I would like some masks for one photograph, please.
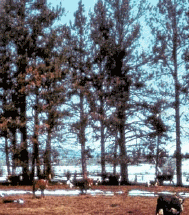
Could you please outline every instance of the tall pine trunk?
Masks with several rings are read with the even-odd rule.
[[[116,175],[117,159],[117,155],[118,141],[119,140],[118,137],[117,130],[116,132],[115,140],[114,153],[113,166],[113,174]]]
[[[21,146],[22,150],[21,153],[21,157],[23,173],[23,182],[24,180],[26,184],[27,183],[29,175],[29,158],[28,154],[27,133],[27,129],[26,125],[27,119],[26,108],[27,104],[25,91],[26,81],[25,76],[26,78],[26,69],[28,65],[28,51],[24,46],[26,39],[24,35],[19,42],[19,40],[16,41],[17,49],[17,55],[18,79],[18,87],[19,85],[18,92],[18,96],[17,107],[20,111],[20,120],[21,124],[20,128],[21,136]],[[21,2],[20,11],[18,19],[20,23],[20,26],[22,29],[25,24],[26,20],[26,2],[25,0],[21,0]]]
[[[51,157],[51,150],[52,152],[51,147],[51,136],[52,130],[51,128],[48,129],[48,133],[46,145],[46,168],[45,173],[49,180],[51,177],[52,172]]]
[[[79,136],[81,147],[81,154],[82,170],[82,174],[84,179],[88,178],[87,177],[87,171],[86,154],[85,137],[85,124],[84,107],[83,103],[84,101],[84,97],[82,92],[80,92],[80,127]]]
[[[6,160],[7,172],[9,176],[11,173],[10,168],[9,155],[8,141],[8,137],[5,137],[5,148]]]
[[[182,160],[181,155],[180,136],[180,97],[179,99],[180,91],[180,85],[178,79],[178,68],[177,55],[178,55],[177,51],[178,47],[177,48],[178,41],[177,26],[176,13],[176,9],[174,6],[173,23],[173,53],[174,69],[174,73],[173,75],[175,83],[175,112],[176,130],[176,162],[177,180],[177,185],[180,186],[182,185],[182,177],[181,164]],[[176,2],[173,3],[176,5]]]
[[[39,153],[39,144],[38,139],[39,131],[38,127],[39,129],[39,121],[38,117],[39,113],[38,108],[38,88],[36,91],[36,102],[35,107],[34,124],[34,129],[33,146],[33,150],[32,167],[32,174],[33,186],[35,183],[34,184],[35,170],[36,165],[37,167],[37,175],[38,177],[41,173],[40,170]],[[34,189],[35,191],[35,186]]]
[[[16,161],[18,158],[18,154],[16,148],[16,130],[13,131],[12,147],[12,175],[15,175],[16,171]]]
[[[26,95],[20,95],[21,99],[21,105],[20,109],[21,121],[22,125],[20,129],[21,133],[21,139],[22,147],[21,145],[22,151],[21,155],[22,165],[23,179],[27,184],[28,179],[29,169],[29,158],[28,153],[27,136],[26,119]],[[24,67],[25,69],[27,68],[25,67]]]
[[[101,172],[102,176],[104,176],[106,171],[105,168],[105,141],[104,126],[104,103],[103,98],[104,97],[100,96],[100,110],[101,118],[100,122],[101,132]]]
[[[119,140],[120,154],[120,162],[121,178],[121,183],[123,184],[127,184],[129,183],[128,178],[128,170],[127,157],[125,141],[125,110],[124,106],[122,106],[119,108],[119,112],[118,116],[120,123],[118,127],[118,131],[120,136]]]

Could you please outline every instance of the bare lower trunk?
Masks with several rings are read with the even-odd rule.
[[[84,97],[81,91],[80,94],[80,125],[79,138],[81,146],[81,154],[82,170],[83,178],[86,179],[87,177],[87,168],[86,159],[85,138],[85,125],[86,127],[85,123],[84,108],[83,104],[84,100]]]
[[[46,146],[46,175],[48,178],[49,180],[49,176],[50,178],[52,172],[51,159],[51,130],[49,130],[48,133],[47,143]]]
[[[10,167],[9,156],[8,143],[8,139],[6,136],[5,141],[5,146],[6,160],[7,172],[9,176],[11,174]]]
[[[158,133],[157,140],[157,147],[156,160],[156,167],[155,172],[157,178],[158,173],[159,161],[159,146],[160,140],[160,136]]]
[[[12,175],[15,175],[16,167],[16,158],[17,160],[16,152],[17,154],[16,149],[16,132],[15,130],[13,134],[12,147]]]
[[[121,178],[122,178],[121,180],[123,184],[127,184],[129,183],[128,178],[128,170],[127,157],[125,143],[123,140],[123,138],[120,138],[120,160]]]
[[[128,178],[128,170],[127,157],[125,141],[125,113],[124,106],[122,106],[119,111],[119,115],[118,115],[120,120],[119,131],[120,137],[119,141],[120,151],[120,159],[121,175],[122,180],[121,178],[122,185],[123,184],[127,184],[129,183]]]
[[[82,145],[81,148],[81,153],[82,167],[82,174],[84,179],[88,178],[87,177],[87,171],[86,158],[85,149],[85,145]]]
[[[105,141],[104,126],[104,105],[103,98],[100,99],[101,105],[101,112],[100,110],[102,119],[100,122],[101,124],[101,174],[104,175],[105,175],[105,171],[106,173],[105,168]]]
[[[114,154],[113,168],[113,174],[116,175],[117,159],[117,154],[118,142],[118,138],[116,133],[115,143]]]
[[[22,150],[21,157],[22,167],[23,171],[23,180],[27,185],[27,183],[29,179],[29,158],[28,153],[27,136],[26,119],[26,95],[22,96],[21,109],[21,121],[23,125],[20,129],[21,133]]]
[[[177,179],[177,184],[178,186],[182,186],[182,168],[181,170],[182,162],[181,152],[180,139],[180,121],[179,104],[179,96],[177,91],[176,93],[176,105],[175,109],[176,115],[175,120],[176,118],[176,163]]]

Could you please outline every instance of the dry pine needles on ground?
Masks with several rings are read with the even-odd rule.
[[[31,195],[22,195],[16,196],[16,198],[20,198],[24,200],[24,204],[12,203],[4,204],[1,200],[0,207],[0,215],[31,215],[35,214],[40,215],[59,215],[63,214],[68,215],[73,215],[77,214],[88,215],[97,214],[102,215],[108,214],[122,215],[126,214],[139,215],[154,215],[156,207],[157,197],[143,197],[129,196],[128,194],[129,190],[139,189],[142,190],[146,190],[156,192],[166,191],[179,192],[189,192],[189,188],[169,187],[164,186],[155,188],[155,187],[148,188],[143,186],[102,186],[91,188],[94,189],[108,190],[114,192],[119,191],[123,191],[122,194],[116,194],[112,196],[108,196],[100,195],[94,196],[87,194],[88,195],[70,196],[47,196],[44,198],[35,198]],[[182,215],[188,215],[189,207],[189,199],[186,198],[184,204],[184,210]],[[6,187],[6,189],[32,189],[29,187]],[[47,189],[65,189],[65,186],[51,186]],[[0,189],[5,189],[5,187],[0,187]],[[15,197],[11,196],[10,198],[15,198]]]

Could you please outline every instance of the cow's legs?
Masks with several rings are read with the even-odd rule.
[[[43,199],[44,195],[44,191],[45,190],[41,189],[41,196]]]

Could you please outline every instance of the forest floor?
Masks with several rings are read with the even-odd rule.
[[[134,190],[146,191],[153,192],[163,192],[167,191],[172,192],[189,192],[189,188],[183,187],[160,186],[158,187],[132,186],[93,186],[92,189],[96,190],[111,191],[115,193],[111,196],[101,195],[92,195],[88,194],[73,196],[45,196],[45,198],[33,198],[33,194],[29,194],[3,197],[10,199],[24,199],[24,204],[14,203],[3,203],[3,199],[4,198],[0,197],[0,215],[56,215],[75,215],[79,214],[86,215],[107,215],[111,214],[120,215],[128,214],[137,215],[155,215],[157,196],[150,196],[152,197],[144,196],[132,196],[128,195],[129,191]],[[26,190],[31,191],[33,187],[29,186],[0,186],[0,190]],[[189,198],[186,198],[184,202],[184,210],[182,215],[189,215]],[[50,185],[47,190],[65,189],[69,189],[64,185]]]

